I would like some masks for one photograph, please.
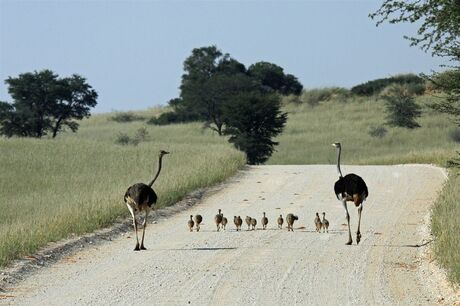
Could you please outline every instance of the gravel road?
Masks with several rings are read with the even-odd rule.
[[[369,196],[364,205],[361,228],[362,238],[360,245],[346,246],[347,230],[344,210],[334,194],[333,186],[338,177],[335,166],[326,165],[252,166],[230,181],[218,192],[206,197],[198,204],[187,210],[149,225],[146,232],[146,251],[134,252],[134,237],[132,231],[117,237],[112,241],[89,247],[31,275],[8,291],[9,298],[0,299],[0,303],[28,305],[112,305],[116,304],[175,305],[403,305],[412,304],[429,305],[438,303],[439,293],[430,280],[430,272],[426,271],[423,254],[429,246],[430,237],[426,228],[430,209],[447,176],[442,169],[426,165],[374,166],[341,166],[344,173],[355,173],[363,177],[369,187]],[[236,232],[233,223],[233,215],[257,217],[257,231],[247,231],[244,223],[242,232]],[[292,232],[277,229],[276,217],[292,213],[300,216]],[[316,233],[314,223],[315,212],[324,212],[330,223],[329,233]],[[188,215],[198,213],[205,217],[200,232],[189,232],[187,226]],[[213,219],[219,207],[230,221],[226,231],[216,232]],[[357,224],[357,210],[351,202],[349,206],[354,241]],[[260,220],[264,211],[269,219],[268,230],[261,230]],[[121,200],[124,190],[120,190],[120,205],[124,205]]]

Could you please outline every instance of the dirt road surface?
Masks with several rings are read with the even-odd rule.
[[[369,197],[364,205],[361,231],[363,240],[356,246],[357,209],[349,203],[354,244],[346,247],[347,231],[344,209],[334,195],[333,186],[338,177],[335,166],[313,165],[309,166],[256,166],[244,171],[230,181],[218,192],[207,197],[200,203],[187,210],[147,226],[146,243],[147,251],[133,252],[135,242],[132,232],[117,237],[112,241],[87,248],[33,274],[10,291],[12,298],[0,299],[0,303],[30,305],[118,305],[122,304],[169,305],[404,305],[412,304],[425,305],[438,304],[440,295],[430,280],[430,272],[425,269],[423,253],[429,247],[430,237],[426,228],[430,209],[447,176],[442,169],[426,165],[382,166],[342,166],[344,173],[355,173],[363,177],[369,188]],[[233,215],[252,216],[258,219],[258,230],[237,232],[233,223]],[[299,217],[292,232],[277,229],[276,217],[295,212]],[[314,225],[315,212],[324,212],[330,223],[329,233],[316,233]],[[187,228],[188,215],[202,213],[204,221],[200,232],[189,232]],[[213,219],[219,207],[230,221],[226,231],[217,232]],[[269,219],[268,230],[261,230],[260,220],[264,211]]]

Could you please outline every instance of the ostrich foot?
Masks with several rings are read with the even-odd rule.
[[[143,245],[139,248],[142,250],[147,250]]]
[[[359,231],[357,234],[357,239],[356,237],[357,241],[357,244],[359,244],[361,237],[361,235]]]
[[[134,249],[134,251],[140,251],[139,243],[137,243]]]
[[[351,245],[352,244],[352,240],[351,239],[345,244],[347,245]]]

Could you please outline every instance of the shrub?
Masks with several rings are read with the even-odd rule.
[[[156,117],[153,117],[147,121],[147,124],[162,125],[166,125],[180,122],[179,115],[175,112],[166,112],[164,113],[163,113],[159,116],[155,118]]]
[[[311,106],[317,106],[320,102],[325,101],[334,100],[332,99],[340,100],[344,100],[349,97],[350,93],[347,89],[338,87],[325,87],[327,88],[322,88],[307,90],[303,92],[301,100]]]
[[[153,117],[147,121],[147,124],[160,125],[165,125],[177,123],[182,123],[195,121],[199,121],[200,119],[199,115],[195,114],[188,114],[185,112],[179,111],[175,111],[177,112],[166,112],[157,117]]]
[[[148,133],[147,129],[144,127],[137,129],[135,136],[134,137],[130,137],[129,135],[123,133],[119,133],[116,138],[115,143],[121,145],[132,145],[136,146],[141,142],[145,141],[147,139]]]
[[[139,142],[144,141],[146,140],[148,136],[148,132],[146,128],[144,127],[140,127],[136,132],[134,139],[137,139]]]
[[[115,142],[116,144],[123,145],[127,145],[131,144],[131,138],[126,134],[120,132],[117,136]]]
[[[452,130],[449,133],[449,135],[450,139],[454,141],[455,142],[460,142],[460,128],[456,128]]]
[[[144,117],[131,112],[118,112],[110,118],[110,120],[121,123],[123,123],[135,121],[142,121],[146,119]]]
[[[383,126],[373,126],[369,129],[368,133],[371,137],[380,138],[382,138],[387,134],[388,130]]]
[[[421,116],[421,107],[415,103],[413,95],[406,85],[393,84],[389,86],[383,91],[381,97],[386,101],[386,111],[387,115],[386,119],[386,123],[391,126],[403,127],[411,129],[420,127],[416,120],[417,118]]]

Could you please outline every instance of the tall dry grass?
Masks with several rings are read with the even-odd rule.
[[[236,150],[222,138],[201,129],[200,124],[191,124],[162,127],[147,126],[141,122],[119,123],[109,120],[107,115],[99,115],[84,121],[79,132],[75,134],[62,134],[56,139],[8,139],[0,138],[0,221],[0,266],[4,266],[14,259],[33,252],[51,241],[56,241],[74,234],[82,234],[111,224],[117,218],[129,214],[123,202],[123,196],[128,186],[134,183],[150,181],[157,166],[157,157],[160,149],[165,149],[173,153],[164,158],[163,170],[154,187],[159,197],[158,207],[169,205],[177,201],[190,191],[220,182],[232,175],[245,164],[244,155]],[[118,132],[134,133],[141,126],[146,127],[148,134],[147,139],[136,146],[117,146],[114,141]]]

